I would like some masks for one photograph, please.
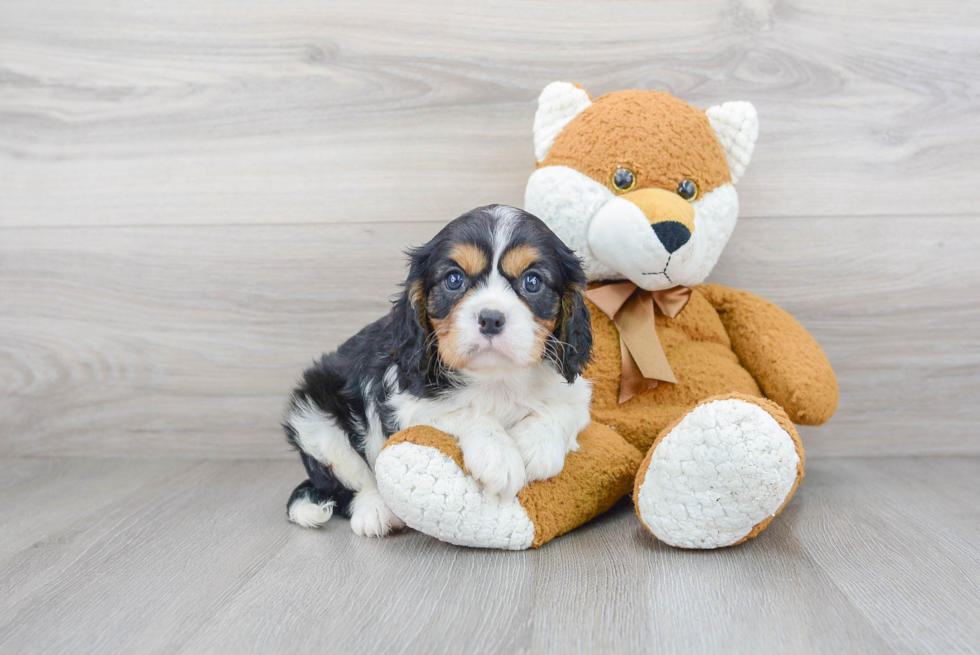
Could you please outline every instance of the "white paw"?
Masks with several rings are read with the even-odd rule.
[[[322,503],[315,503],[303,496],[293,501],[288,508],[288,516],[289,520],[303,527],[313,529],[318,528],[325,524],[331,518],[335,504],[333,501]]]
[[[351,504],[351,528],[356,535],[368,537],[383,537],[393,530],[398,530],[406,526],[387,506],[376,489],[366,491],[358,492]]]
[[[470,438],[460,443],[466,468],[474,478],[483,484],[486,493],[500,497],[504,502],[513,499],[526,483],[525,466],[520,453],[515,445],[505,438],[483,437]]]
[[[524,462],[527,482],[549,479],[559,474],[564,467],[566,453],[569,449],[569,440],[558,430],[554,424],[539,417],[531,417],[517,424],[510,431]]]

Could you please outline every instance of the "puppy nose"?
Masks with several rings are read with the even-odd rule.
[[[665,221],[663,222],[655,223],[651,226],[656,235],[665,248],[669,253],[673,253],[689,241],[691,237],[691,232],[686,226],[679,222],[673,221]]]
[[[485,309],[479,313],[478,320],[480,327],[480,332],[485,335],[492,336],[499,334],[503,329],[505,322],[505,316],[501,311]]]

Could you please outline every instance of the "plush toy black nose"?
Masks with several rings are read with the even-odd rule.
[[[660,241],[669,253],[673,253],[689,241],[691,236],[690,230],[680,222],[672,221],[664,221],[652,225],[653,230]]]
[[[499,311],[486,309],[481,311],[478,317],[478,321],[480,326],[480,332],[485,335],[492,336],[499,334],[503,329],[505,322],[505,317],[503,313]]]

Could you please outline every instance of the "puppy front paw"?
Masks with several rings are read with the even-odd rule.
[[[513,499],[526,483],[525,467],[520,453],[516,447],[506,439],[480,436],[459,441],[463,453],[464,463],[469,473],[484,486],[485,491],[489,494],[498,496],[505,502]]]
[[[406,526],[387,506],[376,489],[358,492],[351,504],[351,518],[350,523],[352,531],[359,536],[374,537],[383,537],[393,530],[400,530]]]
[[[564,467],[566,453],[569,449],[568,440],[549,422],[539,417],[529,417],[510,429],[510,433],[516,444],[525,466],[527,482],[549,479],[559,474]]]

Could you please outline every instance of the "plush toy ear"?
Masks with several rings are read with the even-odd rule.
[[[541,163],[551,149],[555,138],[570,121],[592,104],[592,99],[586,90],[576,85],[564,82],[553,82],[545,87],[538,99],[538,107],[535,117],[533,129],[536,160]]]
[[[758,134],[758,115],[752,103],[741,101],[734,101],[711,107],[706,110],[706,115],[724,150],[730,170],[733,184],[739,181],[750,161]]]

